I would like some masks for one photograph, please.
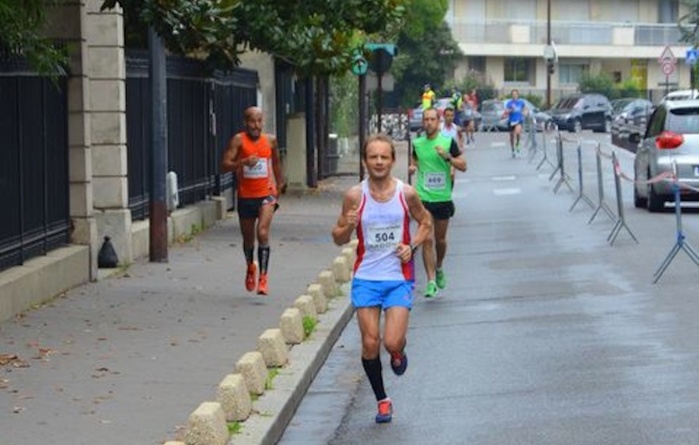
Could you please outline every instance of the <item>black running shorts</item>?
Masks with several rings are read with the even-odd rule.
[[[276,197],[272,196],[261,198],[238,198],[237,203],[239,217],[244,219],[251,218],[257,218],[259,215],[259,211],[262,206],[272,204],[275,206],[275,211],[278,207],[278,205]]]
[[[453,201],[437,202],[424,202],[423,200],[423,204],[427,210],[431,213],[434,218],[438,220],[447,220],[454,216],[455,212],[455,207]]]

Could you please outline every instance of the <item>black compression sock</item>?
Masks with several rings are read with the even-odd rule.
[[[269,260],[270,254],[270,247],[267,245],[259,245],[257,253],[258,253],[258,261],[260,268],[260,274],[266,274],[268,269]]]
[[[379,401],[387,398],[384,387],[382,375],[382,365],[379,357],[369,360],[362,358],[362,364],[368,378],[377,401]]]
[[[253,263],[253,257],[254,247],[246,247],[244,246],[243,248],[246,261],[247,265]]]

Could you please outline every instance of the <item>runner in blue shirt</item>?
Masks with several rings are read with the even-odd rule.
[[[506,102],[503,117],[508,117],[508,125],[510,133],[510,143],[513,159],[520,150],[520,138],[524,116],[528,111],[526,108],[525,102],[519,98],[519,93],[517,89],[513,89],[511,93],[511,99]]]

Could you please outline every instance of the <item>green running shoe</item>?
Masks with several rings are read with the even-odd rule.
[[[432,298],[436,296],[437,292],[438,291],[436,281],[432,280],[428,282],[425,290],[424,295],[427,298]]]
[[[444,271],[441,269],[437,269],[436,272],[436,284],[439,289],[444,289],[446,286],[446,279]]]

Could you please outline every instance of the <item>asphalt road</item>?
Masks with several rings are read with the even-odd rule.
[[[561,178],[542,157],[512,159],[504,143],[505,133],[477,134],[477,146],[467,149],[469,172],[459,175],[454,193],[457,213],[451,223],[446,268],[448,285],[436,300],[423,299],[424,277],[419,277],[408,337],[409,370],[401,378],[393,375],[384,354],[384,373],[388,395],[394,400],[394,421],[386,426],[374,424],[375,400],[361,368],[358,330],[354,320],[346,328],[279,443],[283,445],[400,443],[404,444],[541,445],[550,444],[671,445],[699,443],[699,296],[696,278],[699,268],[680,250],[658,282],[653,284],[653,274],[678,240],[674,210],[655,215],[633,207],[631,183],[621,180],[621,202],[617,200],[610,159],[602,157],[605,204],[616,214],[620,202],[625,223],[610,246],[608,239],[616,223],[602,211],[590,221],[597,203],[596,141],[606,155],[616,152],[622,171],[632,177],[633,154],[608,146],[608,136],[585,132],[581,136],[583,194],[593,205],[580,201],[576,135],[565,134],[564,156],[568,177]],[[685,243],[699,247],[699,222],[695,208],[682,212]],[[549,142],[548,159],[556,160]]]

